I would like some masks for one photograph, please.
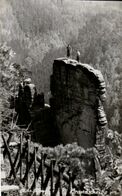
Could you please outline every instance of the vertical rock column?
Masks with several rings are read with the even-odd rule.
[[[76,142],[85,149],[93,147],[96,147],[99,153],[101,165],[103,168],[105,164],[104,158],[105,156],[105,133],[107,126],[107,122],[106,117],[103,106],[103,102],[105,101],[105,93],[106,91],[104,79],[100,71],[95,69],[89,65],[80,63],[75,60],[67,58],[61,58],[55,60],[53,66],[53,73],[51,77],[51,92],[52,96],[51,103],[51,108],[54,114],[54,117],[56,128],[60,135],[61,141],[64,144]]]
[[[55,121],[56,127],[60,135],[61,143],[65,144],[69,143],[76,142],[81,146],[85,148],[85,149],[93,147],[95,144],[95,139],[97,120],[96,109],[96,105],[97,93],[96,88],[93,77],[90,78],[88,70],[92,68],[89,66],[83,65],[74,60],[64,59],[59,59],[54,61],[53,70],[53,74],[51,77],[51,89],[52,97],[51,108],[54,112]]]

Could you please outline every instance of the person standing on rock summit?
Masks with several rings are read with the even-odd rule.
[[[79,63],[80,59],[80,51],[77,51],[77,54],[76,59]]]
[[[67,56],[68,58],[72,56],[72,49],[70,45],[68,43],[67,50]]]

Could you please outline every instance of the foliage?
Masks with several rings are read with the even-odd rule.
[[[97,14],[94,16],[88,21],[86,23],[82,29],[80,29],[79,34],[78,40],[76,42],[72,42],[73,47],[75,48],[77,47],[81,54],[81,62],[90,64],[94,67],[102,71],[103,75],[105,79],[107,90],[107,94],[106,109],[110,128],[120,131],[121,129],[120,124],[120,120],[121,112],[119,108],[120,108],[122,104],[119,93],[121,90],[119,75],[121,74],[116,72],[117,67],[121,67],[121,43],[122,37],[120,33],[121,32],[122,24],[118,18],[118,13],[114,12],[113,14],[112,10],[108,12],[110,13]]]
[[[121,3],[117,2],[91,2],[93,3],[70,0],[59,1],[53,0],[44,1],[46,0],[21,0],[23,1],[15,0],[1,0],[1,17],[0,22],[2,29],[0,33],[1,35],[1,42],[6,40],[15,52],[16,50],[15,62],[22,65],[32,71],[32,78],[37,87],[38,90],[45,93],[46,102],[48,101],[50,88],[50,75],[52,71],[53,60],[58,57],[66,55],[66,46],[69,42],[73,48],[73,57],[76,58],[76,50],[78,49],[81,54],[81,61],[84,63],[89,63],[98,69],[102,71],[105,79],[107,90],[107,99],[105,107],[107,114],[109,125],[110,128],[121,132],[122,105],[121,98],[121,72],[120,72],[122,60],[121,55],[121,49],[122,51],[121,42],[122,38],[121,34],[122,28]]]
[[[14,116],[14,109],[13,112],[10,108],[10,104],[11,98],[17,96],[17,87],[27,73],[27,70],[22,66],[16,63],[13,63],[13,58],[15,54],[10,47],[8,47],[5,43],[0,45],[0,86],[1,88],[0,97],[2,105],[1,111],[2,125],[2,130],[8,131],[8,130],[12,128],[12,124]]]
[[[122,159],[121,161],[122,153],[122,149],[118,154],[118,149],[119,149],[116,144],[117,143],[119,147],[122,140],[122,136],[116,132],[116,134],[114,134],[110,129],[106,137],[108,138],[109,142],[109,147],[113,156],[112,159],[113,160],[112,167],[110,167],[110,163],[108,163],[108,165],[105,170],[102,170],[96,183],[94,176],[95,177],[91,172],[91,168],[92,168],[94,174],[94,165],[91,167],[91,161],[96,155],[97,157],[97,152],[94,148],[88,149],[86,150],[79,146],[75,143],[64,145],[66,146],[60,145],[59,145],[54,148],[40,146],[42,145],[35,143],[34,144],[31,140],[30,146],[30,150],[33,154],[34,150],[34,146],[38,148],[37,154],[36,155],[41,158],[41,154],[47,154],[46,161],[50,163],[51,158],[53,160],[55,159],[57,164],[59,163],[65,166],[65,172],[69,172],[69,168],[73,172],[73,176],[76,177],[75,183],[79,185],[77,186],[80,186],[84,184],[84,189],[87,191],[94,192],[94,190],[96,190],[100,192],[103,196],[116,195],[121,196],[122,184],[122,177],[121,179],[122,171]],[[23,145],[26,141],[27,131],[25,130],[20,129],[16,127],[13,133],[13,137],[11,141],[14,141],[18,143],[20,139],[19,137],[21,132],[23,131],[24,135],[23,140]],[[114,152],[111,148],[112,147],[117,149]],[[109,158],[112,155],[108,153]],[[6,139],[8,137],[7,133],[6,135]]]
[[[99,185],[101,190],[103,190],[105,195],[121,195],[122,187],[122,181],[121,177],[122,173],[122,146],[122,135],[115,131],[115,132],[109,129],[107,132],[106,139],[106,148],[108,159],[107,166],[106,164],[106,168],[104,171],[103,170],[99,179]]]
[[[55,0],[35,0],[0,0],[0,42],[2,43],[0,46],[0,108],[1,111],[0,120],[3,119],[2,129],[7,131],[11,129],[11,122],[13,115],[9,107],[9,97],[16,94],[16,87],[23,77],[29,74],[27,70],[32,71],[32,78],[39,91],[43,91],[45,93],[46,101],[48,101],[50,88],[50,75],[52,71],[53,59],[66,55],[66,45],[70,43],[73,48],[73,58],[76,58],[76,51],[79,50],[81,54],[81,62],[90,64],[101,71],[103,74],[105,79],[107,90],[107,98],[105,106],[110,129],[115,131],[109,131],[106,141],[109,153],[112,155],[112,161],[113,167],[112,171],[104,171],[100,183],[101,185],[99,189],[110,190],[103,195],[120,195],[115,190],[120,189],[119,185],[121,181],[119,173],[121,170],[121,154],[122,138],[121,134],[122,126],[122,65],[122,59],[121,55],[122,47],[122,17],[121,10],[122,6],[121,2],[87,2],[68,0],[59,1]],[[39,147],[39,155],[42,151],[48,154],[48,158],[56,158],[57,162],[61,162],[71,166],[72,169],[81,176],[85,174],[84,163],[85,159],[81,159],[82,156],[88,158],[88,160],[93,158],[93,153],[92,148],[86,151],[75,144],[74,144],[64,146],[60,145],[54,148],[47,148]],[[14,127],[16,132],[18,128]],[[16,135],[14,139],[18,140]],[[3,44],[6,40],[7,44]],[[15,51],[16,55],[12,52]]]

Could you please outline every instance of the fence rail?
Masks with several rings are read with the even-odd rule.
[[[95,196],[99,195],[95,193],[93,194],[88,194],[84,192],[82,191],[84,190],[79,190],[77,184],[75,184],[75,177],[74,177],[70,168],[68,173],[64,170],[66,169],[64,165],[56,163],[56,160],[52,159],[51,160],[47,159],[47,154],[45,154],[41,153],[41,156],[37,155],[38,149],[37,147],[34,147],[33,152],[30,149],[30,143],[31,141],[28,137],[26,141],[27,142],[23,142],[23,135],[21,132],[20,137],[20,141],[14,148],[16,147],[16,152],[13,158],[9,145],[12,137],[11,134],[7,140],[6,140],[3,134],[2,137],[4,144],[4,149],[3,153],[4,157],[8,157],[10,165],[10,171],[8,177],[9,178],[16,180],[20,183],[25,187],[26,187],[26,190],[29,190],[33,192],[38,188],[39,189],[40,187],[40,191],[41,195],[42,195],[47,192],[52,196],[57,196],[55,195],[64,196],[68,196],[72,195],[74,189],[77,194],[74,195],[80,195],[85,196],[90,195]]]

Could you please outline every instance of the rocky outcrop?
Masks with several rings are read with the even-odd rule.
[[[81,146],[87,149],[87,148],[96,147],[100,155],[100,161],[102,166],[105,167],[105,134],[107,121],[103,106],[103,103],[105,99],[105,83],[101,72],[95,69],[89,65],[80,63],[78,61],[67,58],[60,58],[55,60],[53,66],[53,73],[51,77],[50,85],[51,91],[52,96],[50,100],[50,107],[45,107],[44,100],[44,94],[37,94],[35,90],[35,85],[31,84],[27,79],[23,89],[27,91],[23,91],[19,90],[19,94],[18,98],[19,104],[17,104],[19,117],[18,120],[20,119],[23,123],[22,119],[26,120],[27,125],[31,122],[31,127],[30,127],[33,132],[33,140],[40,143],[44,145],[55,145],[59,143],[67,144],[68,143],[77,142]],[[27,122],[26,117],[29,116],[29,120]],[[27,85],[28,89],[24,89]],[[26,114],[28,111],[28,115]]]
[[[105,149],[105,134],[106,126],[107,122],[105,113],[103,107],[103,103],[105,99],[105,94],[106,90],[105,87],[105,83],[101,72],[95,69],[89,65],[80,63],[78,61],[67,58],[59,58],[54,61],[53,68],[53,74],[51,77],[51,89],[52,97],[50,101],[51,106],[55,119],[55,125],[60,134],[61,142],[65,144],[68,143],[77,142],[81,146],[85,148],[89,148],[95,146],[95,144],[99,152],[101,157],[102,157],[101,162],[102,163],[104,157]]]
[[[49,105],[47,104],[45,104],[44,97],[44,93],[37,94],[36,88],[34,84],[30,82],[30,79],[26,79],[24,82],[19,85],[18,95],[16,98],[15,107],[17,114],[17,120],[16,124],[20,127],[25,128],[31,132],[31,136],[33,141],[41,144],[44,146],[54,146],[56,145],[58,141],[57,142],[56,134],[53,127],[53,118],[51,113],[51,109]]]

